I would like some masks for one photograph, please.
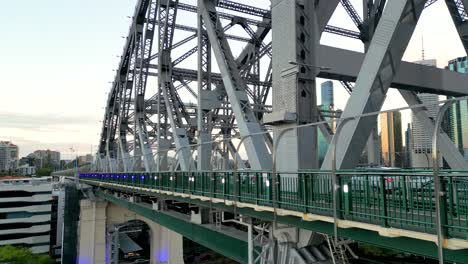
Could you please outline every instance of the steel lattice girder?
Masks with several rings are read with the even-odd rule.
[[[149,5],[149,0],[139,0],[136,6],[132,22],[124,49],[111,91],[110,91],[103,121],[103,125],[99,147],[99,152],[101,156],[107,157],[108,165],[112,170],[112,160],[117,154],[117,148],[115,142],[117,127],[118,122],[123,123],[125,122],[125,117],[121,114],[125,112],[122,106],[129,96],[125,94],[125,90],[128,86],[132,87],[133,85],[132,80],[128,80],[129,74],[132,70],[131,68],[133,64],[132,59],[135,48],[135,42],[140,30],[144,23],[147,9]]]
[[[252,168],[261,169],[271,168],[271,158],[268,151],[266,143],[262,135],[254,135],[263,132],[257,120],[252,111],[246,91],[246,86],[239,73],[228,43],[224,36],[224,32],[215,8],[214,1],[210,0],[199,1],[200,12],[206,27],[208,36],[211,44],[223,78],[223,82],[230,100],[231,106],[235,114],[238,126],[242,136],[249,136],[250,138],[246,140],[246,148]]]
[[[131,141],[137,131],[136,124],[138,120],[135,116],[137,99],[132,97],[133,87],[138,85],[133,79],[132,73],[139,68],[131,65],[142,61],[137,61],[135,50],[142,43],[134,37],[138,27],[147,23],[154,23],[158,25],[162,22],[147,16],[148,0],[138,2],[127,42],[108,101],[104,118],[99,151],[101,157],[106,157],[108,165],[115,168],[115,158],[128,158],[128,152],[134,150],[135,140]],[[412,91],[427,92],[449,95],[464,95],[468,93],[464,87],[464,83],[468,82],[468,76],[431,67],[403,62],[395,75],[391,87]],[[326,66],[332,69],[319,72],[318,77],[347,81],[356,81],[359,66],[363,62],[364,54],[347,50],[317,45],[317,65]],[[271,15],[269,10],[243,5],[239,5],[233,1],[220,1],[216,5],[223,5],[224,10],[233,11],[259,17],[264,20],[257,20],[250,17],[241,20],[250,26],[258,26],[257,30],[262,26],[269,29],[271,25],[270,19]],[[330,27],[327,23],[340,1],[335,0],[329,1],[318,1],[316,7],[319,32],[330,32]],[[262,101],[264,105],[271,85],[271,75],[262,81],[243,74],[244,70],[257,63],[261,56],[253,57],[243,65],[238,65],[242,78],[250,85],[262,86]],[[173,68],[172,77],[173,81],[178,80],[182,83],[198,80],[198,72],[193,69]],[[463,29],[466,16],[465,4],[460,6],[461,0],[446,0],[447,4],[454,2],[457,13],[451,12],[453,18],[458,20],[457,28]],[[142,132],[149,127],[155,130],[145,132],[149,137],[159,130],[148,120],[149,114],[144,114],[144,121]],[[262,43],[251,34],[253,30],[246,29],[250,34],[250,39],[232,34],[232,39],[244,41],[248,43]],[[211,83],[224,90],[222,74],[211,73]],[[239,16],[224,12],[217,11],[218,18],[229,21],[238,20]],[[176,7],[183,11],[196,12],[198,7],[180,3]],[[176,30],[182,30],[196,33],[198,28],[177,24],[174,20]],[[196,38],[193,34],[173,45],[180,47]],[[197,46],[194,51],[190,51],[172,62],[176,64],[184,60],[198,49]],[[260,54],[268,54],[271,50],[271,44],[262,45]],[[358,36],[362,39],[367,36],[355,32],[349,37]],[[142,71],[147,76],[155,76],[159,73]],[[253,100],[251,88],[246,88],[249,98]],[[170,92],[177,98],[177,90],[173,86]],[[146,140],[148,145],[155,142],[154,138]],[[150,59],[155,59],[158,54],[150,54]],[[229,124],[234,125],[234,118],[230,117]],[[222,126],[215,121],[213,128]],[[183,104],[179,96],[178,103],[183,108]],[[426,6],[436,1],[428,0]],[[144,102],[145,110],[149,107],[148,103]],[[148,65],[149,68],[156,68],[160,66]],[[459,31],[463,42],[463,34]],[[130,134],[129,143],[126,138]],[[166,124],[163,129],[168,129]],[[365,20],[363,26],[367,25]]]
[[[183,124],[182,117],[177,98],[175,97],[174,88],[172,81],[172,66],[171,57],[172,45],[175,28],[175,23],[177,15],[177,7],[178,1],[165,0],[160,2],[159,11],[159,38],[160,42],[159,49],[159,62],[158,66],[159,78],[158,77],[160,94],[164,100],[164,105],[166,108],[166,113],[172,132],[172,137],[177,149],[182,151],[179,155],[180,165],[182,170],[188,170],[190,162],[190,149],[187,148],[189,141],[187,137],[187,132]],[[158,136],[158,140],[160,140],[160,136]],[[160,126],[157,130],[160,131]]]

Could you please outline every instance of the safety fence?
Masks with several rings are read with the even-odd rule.
[[[333,184],[331,171],[272,172],[239,170],[241,171],[224,171],[164,172],[146,173],[142,172],[128,173],[92,173],[80,174],[80,179],[96,182],[102,182],[202,196],[290,210],[327,216],[334,216]],[[436,233],[436,218],[437,214],[434,193],[434,178],[431,171],[397,170],[355,170],[351,171],[337,171],[338,196],[336,200],[336,218],[434,234]],[[456,171],[439,171],[440,187],[444,195],[441,204],[441,222],[447,237],[468,239],[468,172]]]

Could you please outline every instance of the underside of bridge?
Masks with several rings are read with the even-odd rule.
[[[462,262],[467,259],[466,244],[467,220],[458,214],[463,236],[454,242],[447,233],[446,206],[459,206],[445,196],[456,192],[455,199],[465,199],[458,195],[466,189],[443,190],[456,185],[437,174],[439,159],[453,171],[468,170],[468,163],[446,132],[439,132],[437,119],[429,113],[430,106],[421,101],[419,93],[442,95],[466,100],[468,75],[402,60],[420,17],[436,0],[314,0],[231,1],[227,0],[138,0],[134,12],[126,41],[106,105],[96,162],[90,172],[101,176],[141,176],[133,173],[162,173],[170,182],[180,177],[188,183],[179,190],[170,185],[164,185],[175,194],[214,187],[200,178],[203,173],[232,172],[233,197],[223,196],[224,200],[234,201],[236,205],[204,199],[195,199],[163,193],[154,194],[152,190],[163,191],[156,185],[140,185],[149,189],[136,192],[132,183],[103,186],[101,177],[99,183],[87,180],[100,198],[127,208],[149,221],[157,223],[241,262],[253,262],[256,253],[248,256],[247,252],[267,252],[271,241],[282,241],[274,244],[288,254],[258,255],[263,262],[292,259],[318,259],[311,252],[325,244],[333,260],[344,251],[352,251],[348,245],[352,241],[363,241],[385,247],[436,258]],[[365,221],[355,218],[345,226],[341,209],[353,203],[346,199],[351,184],[344,183],[337,170],[355,170],[365,152],[369,163],[378,163],[378,116],[390,88],[396,88],[424,130],[435,134],[437,140],[433,149],[434,182],[423,204],[429,203],[431,230],[414,230],[416,236],[396,234],[404,228],[389,227],[387,222],[402,215],[388,216],[383,229],[371,227]],[[239,205],[241,180],[236,171],[262,171],[272,179],[267,180],[269,209]],[[320,107],[317,102],[317,77],[341,82],[349,98],[343,111]],[[310,197],[331,194],[324,203],[332,207],[326,216],[305,210],[302,215],[278,210],[287,192],[299,194],[306,207]],[[468,0],[444,0],[464,48],[468,50],[466,27]],[[376,202],[388,212],[390,198],[400,195],[405,202],[398,205],[407,210],[406,203],[409,188],[405,187],[389,194],[383,186],[389,178],[383,174],[381,184],[372,190],[380,195]],[[216,225],[226,226],[226,218],[240,232],[259,235],[263,242],[248,246],[246,242],[254,239],[231,240],[228,231],[215,230]],[[321,169],[332,186],[315,189],[307,184],[300,172]],[[350,30],[328,24],[340,4],[357,28]],[[188,219],[180,219],[167,213],[167,207],[179,203],[187,210]],[[363,53],[350,50],[338,40],[350,38],[362,45]],[[318,159],[319,134],[330,144],[322,161]],[[218,236],[223,241],[233,241],[241,250],[236,254],[214,239]],[[321,44],[322,37],[331,33],[338,39],[333,47]],[[289,185],[281,173],[288,175],[294,183]],[[228,177],[218,176],[223,185]],[[170,226],[178,221],[186,221],[178,226]],[[189,184],[201,184],[192,190]],[[408,183],[409,176],[401,176]],[[201,222],[193,224],[198,216]]]

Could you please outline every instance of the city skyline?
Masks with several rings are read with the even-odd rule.
[[[0,140],[11,140],[20,146],[20,156],[24,156],[36,149],[55,148],[69,157],[90,152],[98,142],[103,114],[103,106],[110,88],[109,81],[113,80],[114,72],[124,41],[121,37],[127,34],[128,26],[135,1],[93,1],[89,0],[65,4],[55,0],[50,0],[43,3],[32,3],[32,7],[24,10],[19,2],[10,1],[0,11],[0,27],[6,38],[13,41],[0,43],[0,53],[3,63],[0,70],[7,76],[2,87],[8,87],[2,95],[4,101],[0,105]],[[440,67],[445,67],[449,60],[465,55],[449,14],[443,1],[438,1],[424,11],[404,57],[407,62],[421,59],[421,39],[424,35],[426,56],[437,59]],[[350,49],[363,51],[362,42],[324,33],[320,42],[326,45],[338,46],[337,42],[346,43]],[[351,29],[355,27],[340,5],[329,24]],[[383,109],[405,106],[404,102],[394,89],[390,91]],[[335,108],[344,108],[348,95],[335,81]],[[31,69],[28,78],[24,78],[18,68],[23,67],[26,61],[26,68]],[[20,43],[26,43],[34,37],[36,44],[25,46]],[[360,9],[359,1],[350,1],[356,3],[356,7]],[[62,24],[54,23],[57,21],[67,21]],[[404,116],[402,124],[408,123]],[[17,98],[21,98],[21,104],[17,103]],[[76,152],[72,153],[69,148],[74,148]],[[263,1],[266,5],[270,1]]]

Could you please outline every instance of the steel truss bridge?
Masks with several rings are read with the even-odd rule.
[[[467,260],[466,185],[465,181],[468,164],[445,132],[439,132],[440,118],[433,118],[417,95],[421,92],[457,97],[468,96],[467,75],[401,60],[421,15],[436,0],[366,0],[362,1],[338,0],[271,0],[271,5],[244,1],[214,0],[138,0],[121,57],[106,105],[96,165],[92,173],[81,175],[80,180],[93,186],[107,199],[120,200],[108,193],[129,193],[170,198],[230,212],[265,220],[275,227],[279,223],[334,235],[334,247],[343,248],[342,238],[368,242],[437,258],[443,263],[445,254],[448,260],[462,262]],[[377,116],[371,114],[380,112],[389,87],[397,89],[426,131],[435,131],[434,160],[443,157],[451,171],[422,172],[398,171],[391,175],[380,171],[378,175],[354,171],[362,152],[367,149],[369,162],[375,161]],[[316,101],[316,77],[340,81],[350,97],[343,112],[319,110]],[[464,47],[468,51],[466,23],[468,16],[468,0],[444,0]],[[321,34],[332,34],[362,42],[365,53],[348,50],[337,43],[336,47],[320,44]],[[354,31],[327,24],[340,3],[355,25]],[[317,134],[320,129],[330,144],[325,160],[319,165],[317,151]],[[238,148],[243,143],[248,163],[243,162]],[[355,2],[362,2],[362,15],[356,11]],[[168,172],[171,161],[174,172]],[[335,130],[332,122],[339,122]]]

